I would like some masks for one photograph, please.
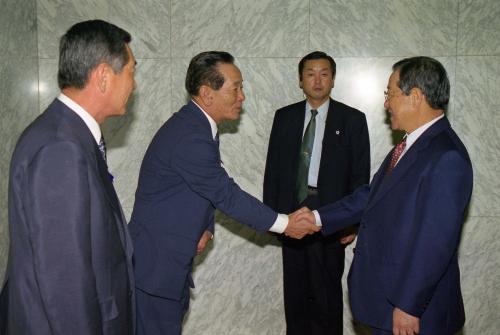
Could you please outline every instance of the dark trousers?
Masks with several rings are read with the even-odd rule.
[[[136,289],[137,313],[137,330],[136,335],[181,335],[183,318],[189,306],[189,287],[187,284],[183,298],[179,301],[151,295],[137,288]]]
[[[344,269],[344,246],[338,242],[338,236],[324,237],[320,232],[300,240],[296,240],[285,237],[281,238],[282,242],[285,314],[287,327],[286,335],[341,335],[343,331],[343,298],[341,281]],[[309,196],[301,205],[314,209],[318,207],[318,201],[317,196]]]
[[[388,331],[381,329],[375,328],[371,328],[371,335],[392,335],[393,333],[392,331]]]

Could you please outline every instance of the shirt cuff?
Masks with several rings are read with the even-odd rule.
[[[313,213],[315,217],[315,222],[316,226],[322,227],[322,224],[320,216],[317,210],[314,210]]]
[[[269,231],[281,234],[284,232],[288,224],[288,216],[284,214],[278,214],[278,215],[274,223],[270,228]]]

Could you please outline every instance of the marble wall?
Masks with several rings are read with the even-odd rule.
[[[200,51],[217,49],[231,51],[242,71],[247,99],[241,120],[222,126],[221,147],[224,164],[236,181],[251,194],[260,197],[268,138],[275,109],[304,98],[298,86],[296,67],[301,57],[312,50],[325,50],[337,60],[337,73],[333,97],[362,110],[367,115],[371,141],[373,173],[392,146],[392,137],[383,107],[383,93],[393,63],[403,57],[414,55],[429,55],[441,60],[449,72],[452,85],[452,100],[448,116],[468,148],[473,161],[475,174],[473,199],[464,228],[460,251],[464,297],[467,316],[464,334],[495,334],[500,326],[498,315],[500,308],[500,209],[499,153],[500,149],[500,14],[500,2],[496,0],[383,0],[375,1],[307,0],[148,0],[140,2],[128,0],[91,1],[36,0],[36,22],[33,17],[35,5],[27,0],[22,0],[24,4],[2,10],[0,40],[10,53],[2,47],[0,69],[2,75],[1,140],[8,145],[1,148],[0,264],[5,264],[6,236],[5,206],[6,173],[11,149],[19,132],[34,116],[37,102],[40,113],[58,93],[56,81],[58,37],[76,21],[93,18],[106,19],[130,31],[133,36],[132,48],[137,58],[137,89],[126,116],[108,121],[103,128],[109,148],[109,160],[119,195],[127,216],[131,212],[140,164],[146,148],[155,132],[186,100],[183,82],[189,59]],[[197,259],[194,276],[197,287],[192,292],[191,308],[184,327],[184,334],[284,334],[281,275],[281,251],[273,237],[258,234],[219,213],[215,238],[205,254]],[[346,302],[345,334],[363,334],[354,329]],[[33,85],[39,77],[38,95],[33,98]],[[346,268],[351,264],[352,250],[349,246]],[[28,36],[15,39],[9,32]],[[32,62],[33,55],[38,58],[38,64]]]
[[[2,278],[5,271],[8,249],[7,201],[8,181],[10,158],[18,137],[30,121],[38,115],[38,60],[36,40],[37,36],[36,15],[36,5],[35,0],[2,0],[0,7],[0,107],[0,235],[0,278]]]

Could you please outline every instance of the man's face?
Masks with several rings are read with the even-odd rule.
[[[218,71],[225,79],[222,87],[218,90],[212,90],[213,98],[213,114],[212,116],[216,123],[219,123],[225,120],[237,120],[239,117],[242,110],[242,104],[245,99],[245,96],[243,92],[243,79],[240,70],[234,64],[228,64],[222,63],[217,66]]]
[[[386,99],[383,107],[390,113],[391,128],[394,130],[401,130],[408,131],[410,126],[413,122],[413,121],[417,116],[411,105],[410,96],[405,95],[398,85],[399,81],[399,71],[397,71],[392,73],[389,79],[386,93]]]
[[[124,115],[126,112],[126,105],[136,86],[136,83],[134,78],[136,62],[134,55],[128,45],[126,46],[129,56],[129,60],[120,73],[115,73],[111,71],[109,98],[110,107],[109,116],[116,115]]]
[[[309,103],[314,102],[315,105],[319,105],[326,101],[329,97],[334,84],[334,80],[332,76],[332,69],[330,63],[327,59],[319,59],[315,60],[309,60],[305,61],[303,70],[302,71],[302,78],[300,81],[300,85]]]

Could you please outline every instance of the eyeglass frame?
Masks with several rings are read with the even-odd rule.
[[[399,96],[404,93],[403,91],[394,93],[395,94],[390,94],[389,89],[388,89],[383,92],[384,96],[384,101],[387,101],[394,97]],[[397,93],[402,93],[400,94]]]

